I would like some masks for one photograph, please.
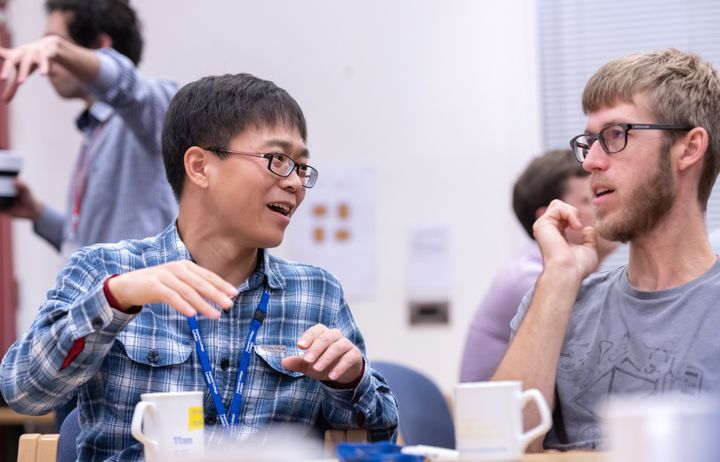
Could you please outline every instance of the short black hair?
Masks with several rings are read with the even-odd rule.
[[[307,139],[306,121],[299,105],[288,93],[270,81],[260,79],[249,74],[227,74],[218,76],[209,76],[188,84],[181,88],[170,103],[165,119],[162,135],[162,148],[167,178],[177,199],[181,197],[186,174],[184,164],[184,154],[191,146],[227,148],[231,139],[251,127],[273,127],[284,124],[290,128],[297,129],[303,140]],[[223,158],[222,153],[214,153]]]
[[[112,40],[114,49],[127,57],[136,65],[140,62],[143,49],[143,40],[140,29],[141,25],[134,10],[130,6],[128,0],[46,0],[45,7],[47,14],[56,11],[67,11],[73,13],[68,25],[70,37],[78,44],[87,48],[92,48],[101,32],[107,34]]]
[[[533,159],[516,181],[514,185],[512,203],[515,214],[528,235],[533,238],[533,225],[536,220],[536,212],[539,208],[548,206],[553,200],[562,198],[566,191],[568,179],[572,177],[583,177],[590,175],[575,158],[571,150],[551,150]]]

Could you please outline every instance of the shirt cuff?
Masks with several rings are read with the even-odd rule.
[[[123,309],[112,293],[109,288],[109,281],[114,278],[118,276],[118,274],[114,274],[105,279],[103,286],[103,291],[106,298],[110,307],[127,314],[137,314],[141,310],[142,306],[132,306],[127,309]]]
[[[46,205],[44,205],[41,214],[33,224],[33,231],[48,241],[58,250],[60,250],[63,238],[63,231],[65,219],[63,215],[52,209]]]

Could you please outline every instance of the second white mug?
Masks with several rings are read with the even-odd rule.
[[[460,384],[455,387],[455,420],[456,448],[461,459],[479,461],[519,461],[529,443],[549,430],[552,423],[551,413],[543,396],[537,389],[522,390],[522,383],[518,381],[506,381],[502,382],[480,382]],[[523,408],[531,400],[535,401],[540,413],[541,421],[538,426],[523,434]]]

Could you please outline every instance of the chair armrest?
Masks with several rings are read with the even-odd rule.
[[[44,434],[39,438],[37,447],[38,449],[36,462],[57,462],[57,450],[59,438],[59,434]]]
[[[36,433],[31,434],[23,434],[19,437],[18,446],[18,453],[17,462],[36,462],[37,450],[37,444],[41,435]]]
[[[347,442],[352,443],[364,443],[369,441],[367,429],[350,429],[346,430],[336,429],[326,429],[324,438],[325,444],[325,453],[328,458],[336,458],[336,447],[338,443],[343,443]]]
[[[17,462],[56,462],[57,456],[57,447],[59,438],[59,434],[47,434],[43,435],[35,433],[33,434],[24,434],[20,436],[18,444],[18,455]]]

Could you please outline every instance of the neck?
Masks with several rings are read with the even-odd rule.
[[[247,280],[257,266],[258,249],[239,246],[237,242],[228,236],[223,236],[214,231],[212,226],[207,223],[212,220],[189,219],[185,218],[181,210],[177,223],[179,233],[195,262],[200,266],[211,271],[232,285],[237,287]]]
[[[652,231],[631,241],[628,268],[628,277],[631,285],[640,290],[651,291],[668,289],[685,284],[707,272],[716,263],[717,257],[709,244],[704,214],[697,206],[684,209],[673,208]]]

